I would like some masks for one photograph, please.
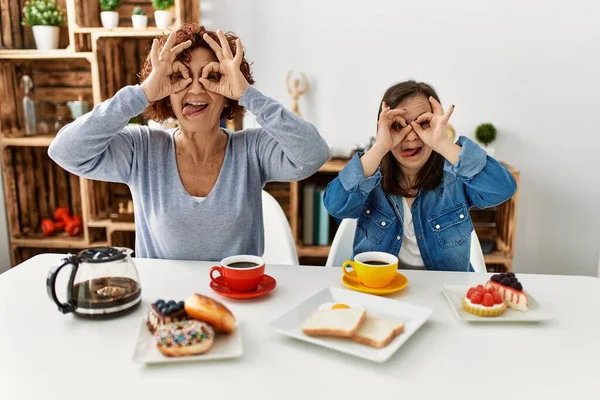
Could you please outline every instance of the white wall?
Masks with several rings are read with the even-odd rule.
[[[267,94],[290,105],[284,78],[289,69],[305,71],[311,82],[311,91],[299,104],[306,118],[315,124],[333,148],[348,152],[355,143],[365,143],[375,132],[377,106],[385,89],[396,81],[413,78],[431,83],[437,88],[443,103],[457,104],[451,121],[460,134],[471,136],[478,123],[491,121],[500,129],[496,149],[497,157],[521,170],[515,270],[525,272],[596,275],[600,245],[600,168],[594,160],[600,149],[600,131],[596,116],[600,107],[600,2],[592,0],[549,1],[537,0],[432,0],[428,1],[406,0],[236,0],[202,0],[209,8],[202,16],[211,22],[210,27],[233,31],[241,36],[254,70],[257,86]]]

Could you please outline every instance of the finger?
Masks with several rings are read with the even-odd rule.
[[[443,108],[439,102],[432,96],[430,96],[429,99],[430,103],[432,107],[433,113],[436,115],[440,115],[440,116],[444,114],[444,112]]]
[[[393,109],[386,112],[386,116],[388,119],[392,119],[396,116],[398,115],[402,115],[406,114],[407,110],[403,109]]]
[[[442,120],[443,120],[444,123],[447,123],[449,120],[454,110],[455,106],[453,105],[451,105],[445,114]]]
[[[150,50],[151,60],[151,64],[155,66],[159,64],[158,51],[158,40],[156,39],[154,39],[152,43],[151,52]]]
[[[192,45],[192,41],[190,40],[188,40],[184,42],[177,45],[171,50],[171,54],[174,56],[178,55],[180,53],[191,46]]]
[[[387,118],[387,115],[386,115],[389,110],[389,107],[388,107],[386,102],[382,102],[382,106],[381,111],[379,116],[379,120],[384,120],[382,119]]]
[[[176,33],[174,30],[169,36],[159,55],[159,60],[162,61],[168,59],[168,55],[171,49],[176,37]]]
[[[206,32],[203,37],[204,39],[215,53],[219,61],[223,60],[224,58],[223,52],[221,48],[212,37],[210,37]]]
[[[414,122],[418,124],[420,124],[423,122],[430,121],[433,119],[434,115],[434,114],[428,112],[419,116]]]
[[[220,63],[216,62],[211,62],[203,67],[201,77],[204,78],[208,78],[210,73],[214,72],[219,73],[220,71]]]
[[[424,131],[419,124],[418,124],[414,121],[410,123],[412,127],[419,136],[424,132]]]
[[[203,78],[199,78],[200,83],[203,85],[206,90],[217,93],[221,93],[219,91],[219,84],[215,82],[211,82],[210,80]]]
[[[407,127],[408,125],[406,121],[403,117],[396,115],[398,116],[393,117],[392,119],[392,123],[396,123],[400,124],[403,128]]]
[[[192,80],[192,78],[186,78],[188,79],[183,79],[176,82],[177,83],[172,84],[172,93],[175,93],[180,91],[184,89],[191,84]]]
[[[190,78],[189,71],[187,67],[182,63],[178,61],[177,61],[173,63],[172,68],[173,73],[177,72],[181,73],[184,79],[186,79]]]
[[[217,29],[217,34],[220,40],[221,47],[223,52],[223,55],[228,59],[233,59],[233,55],[230,48],[229,44],[225,35],[220,29]]]
[[[234,59],[234,64],[238,66],[238,68],[241,64],[243,60],[243,49],[242,45],[241,40],[242,39],[238,38],[236,40],[236,53]]]

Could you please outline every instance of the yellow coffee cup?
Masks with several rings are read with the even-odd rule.
[[[354,260],[348,260],[341,266],[346,279],[356,284],[361,284],[370,288],[382,288],[389,285],[396,275],[398,266],[398,258],[388,253],[380,252],[366,252],[355,255]],[[352,266],[354,273],[348,271],[346,266]]]

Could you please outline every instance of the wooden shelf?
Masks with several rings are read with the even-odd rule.
[[[103,228],[109,228],[113,231],[135,231],[135,222],[114,222],[109,219],[102,219],[100,220],[89,220],[87,225],[90,227]]]
[[[62,236],[42,237],[29,237],[13,238],[10,243],[15,246],[26,247],[53,248],[83,248],[88,247],[89,243],[87,243],[83,237],[70,237],[60,235]]]
[[[322,258],[322,257],[326,258],[329,254],[331,247],[330,245],[324,246],[309,246],[298,244],[297,247],[298,257],[318,257]]]
[[[93,53],[89,52],[74,52],[67,49],[63,49],[43,51],[34,49],[24,49],[20,50],[0,50],[0,59],[28,60],[29,59],[71,59],[75,58],[79,59],[83,58],[91,61],[93,58]]]
[[[331,159],[326,162],[319,170],[319,172],[328,172],[339,173],[345,166],[348,162],[350,160],[346,159]]]
[[[36,135],[38,136],[25,137],[27,136],[17,137],[12,137],[0,136],[0,145],[5,146],[11,146],[34,147],[49,147],[51,143],[54,139],[56,135]]]
[[[512,262],[513,259],[514,258],[502,252],[497,251],[489,254],[484,254],[484,260],[486,264],[507,264]]]
[[[97,40],[98,38],[111,37],[155,37],[164,34],[168,34],[172,31],[178,28],[168,28],[164,29],[154,28],[150,28],[141,30],[132,28],[116,28],[112,30],[108,30],[103,28],[78,28],[83,31],[76,30],[75,33],[90,33],[92,37],[92,40]]]

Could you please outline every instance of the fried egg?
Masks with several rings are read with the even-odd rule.
[[[319,311],[328,310],[343,309],[347,309],[351,308],[363,310],[365,309],[362,306],[351,303],[337,302],[326,302],[328,303],[324,303],[319,307]]]

